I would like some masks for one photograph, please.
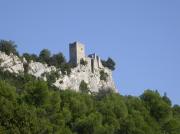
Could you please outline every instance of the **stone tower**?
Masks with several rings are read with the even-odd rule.
[[[85,48],[83,44],[79,42],[76,42],[69,44],[69,48],[70,58],[70,63],[77,65],[79,64],[81,59],[85,59]]]

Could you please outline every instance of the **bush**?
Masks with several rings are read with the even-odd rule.
[[[61,53],[57,53],[59,54],[54,54],[50,59],[49,63],[48,64],[52,66],[54,66],[58,68],[61,68],[64,63],[65,65],[66,61],[66,60],[63,54]]]
[[[108,81],[107,80],[108,74],[102,70],[100,72],[100,80]]]
[[[60,69],[63,75],[67,75],[65,74],[70,75],[71,71],[71,64],[65,63],[66,64],[62,64]]]
[[[40,52],[39,57],[39,61],[47,64],[49,63],[51,55],[51,53],[48,49],[44,49]]]
[[[0,40],[0,51],[4,52],[8,55],[10,55],[12,53],[18,56],[19,56],[19,54],[17,50],[16,51],[17,45],[14,45],[16,44],[12,41]]]
[[[24,97],[25,101],[29,104],[31,105],[40,106],[45,105],[48,100],[48,87],[46,82],[42,81],[32,81],[28,82],[26,85],[25,83],[24,95],[25,93]]]
[[[22,55],[27,61],[28,62],[32,61],[30,60],[37,62],[38,60],[38,56],[35,54],[31,54],[25,53]]]
[[[83,93],[88,93],[89,91],[87,83],[83,80],[84,81],[81,81],[79,88],[79,90]]]
[[[29,64],[28,63],[24,63],[23,65],[24,69],[24,73],[26,73],[27,74],[29,70]]]
[[[51,86],[52,86],[52,84],[56,82],[56,78],[57,80],[59,76],[58,72],[53,71],[49,73],[45,73],[47,74],[45,75],[47,79],[48,84]]]
[[[88,64],[86,60],[82,59],[81,58],[80,63],[81,65],[86,66]]]
[[[115,66],[116,64],[113,59],[109,58],[108,57],[107,61],[102,60],[102,64],[103,66],[108,68],[113,71],[114,69],[115,71]]]
[[[149,109],[150,109],[150,113],[158,122],[163,123],[167,121],[171,118],[172,114],[171,106],[166,102],[164,100],[157,91],[146,90],[141,96],[140,98],[144,101],[145,105],[146,103]]]

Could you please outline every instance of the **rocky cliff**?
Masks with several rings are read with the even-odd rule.
[[[79,91],[79,87],[81,82],[84,81],[86,82],[91,92],[97,92],[101,89],[106,89],[110,88],[115,91],[116,91],[115,85],[112,76],[112,71],[107,68],[103,67],[103,68],[96,69],[92,72],[88,65],[80,65],[80,64],[76,67],[71,69],[71,71],[70,75],[63,75],[56,67],[52,66],[47,66],[47,64],[43,64],[39,62],[35,62],[31,61],[30,63],[27,62],[25,58],[20,58],[17,56],[12,54],[8,55],[7,56],[4,52],[0,52],[0,67],[1,67],[3,71],[8,71],[12,73],[19,74],[24,74],[26,69],[27,73],[32,75],[38,78],[42,78],[42,79],[46,80],[46,75],[43,74],[51,74],[51,72],[57,72],[59,76],[53,84],[61,90],[70,89],[77,91]],[[102,76],[107,78],[102,78],[101,73],[105,74],[105,76]],[[26,66],[24,65],[28,65],[28,69],[24,67]]]

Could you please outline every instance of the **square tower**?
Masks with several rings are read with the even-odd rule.
[[[76,42],[69,44],[69,48],[70,58],[70,63],[77,65],[79,64],[81,59],[85,59],[85,47],[82,43]]]

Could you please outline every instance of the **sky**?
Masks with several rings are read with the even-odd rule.
[[[15,41],[18,46],[18,49],[20,53],[26,52],[38,54],[41,50],[45,48],[49,49],[52,53],[63,52],[67,59],[69,59],[69,43],[76,41],[80,41],[86,45],[86,54],[96,53],[103,59],[110,57],[116,61],[116,69],[113,73],[113,75],[115,82],[120,94],[125,95],[132,95],[139,96],[147,89],[158,90],[162,95],[166,92],[174,104],[180,104],[180,7],[180,0],[28,0],[0,0],[0,39],[11,40]]]

